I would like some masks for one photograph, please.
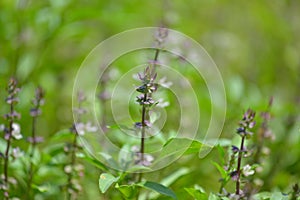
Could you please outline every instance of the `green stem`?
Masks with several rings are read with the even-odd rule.
[[[236,194],[239,195],[240,193],[240,182],[241,168],[241,164],[242,158],[244,147],[245,136],[242,136],[242,142],[241,140],[240,150],[238,156],[237,170],[237,174],[236,189]]]
[[[144,104],[142,107],[142,119],[141,124],[142,122],[141,137],[141,144],[140,149],[141,159],[140,157],[142,164],[144,160],[144,156],[145,140],[145,135],[146,121],[145,123],[146,119],[146,108]],[[138,182],[140,182],[142,178],[142,173],[139,174]],[[143,101],[145,102],[147,99],[147,92],[146,94],[145,92]]]
[[[5,153],[4,166],[4,185],[8,188],[9,188],[8,181],[8,175],[9,159],[9,154],[11,143],[11,139],[13,128],[13,119],[11,119],[9,123],[9,129],[7,141],[7,145]],[[12,116],[14,109],[14,108],[12,103],[10,106],[10,112]],[[5,200],[8,200],[9,198],[9,192],[7,189],[7,195],[5,195]]]
[[[76,162],[76,158],[77,142],[77,138],[78,134],[76,129],[75,134],[73,140],[72,146],[71,157],[71,162],[70,164],[72,168],[72,170],[68,175],[68,188],[71,188],[72,187],[73,169]],[[72,196],[73,195],[69,192],[67,192],[68,196],[67,200],[71,200]]]
[[[145,121],[146,121],[148,114],[147,116],[147,111],[145,105],[143,105],[142,108],[142,117],[141,124],[142,122],[141,137],[141,144],[140,148],[141,158],[142,163],[144,161],[144,157],[145,141],[145,131],[146,125]],[[154,59],[155,62],[158,60],[159,52],[160,54],[160,49],[158,48],[156,48]],[[144,96],[143,100],[144,102],[146,101],[148,96],[151,97],[151,93],[145,93]],[[151,74],[155,74],[156,68],[156,62],[155,64],[154,62]],[[142,173],[140,173],[138,178],[138,182],[140,182],[142,179]]]
[[[36,147],[36,124],[37,118],[36,116],[32,118],[32,148],[29,156],[30,158],[29,174],[28,185],[27,183],[28,188],[27,193],[28,196],[31,200],[32,185],[34,171],[33,167],[33,162],[32,162],[34,154]],[[39,108],[39,101],[38,104],[35,109],[38,110]]]
[[[78,145],[77,142],[78,132],[76,128],[76,124],[75,123],[75,128],[73,141],[71,147],[71,160],[70,164],[72,169],[70,173],[68,174],[67,189],[72,187],[73,170],[76,163],[76,153]],[[71,193],[67,191],[67,199],[70,200],[72,199],[72,195]],[[78,107],[80,109],[82,108],[81,103],[80,101]],[[81,119],[80,114],[77,121],[80,122],[81,122]]]

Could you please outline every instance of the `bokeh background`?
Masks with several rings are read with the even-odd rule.
[[[259,112],[265,110],[271,97],[274,98],[272,109],[272,119],[270,123],[275,139],[268,142],[270,153],[266,158],[266,168],[262,176],[265,182],[263,189],[285,191],[300,178],[300,136],[299,127],[300,47],[300,2],[295,0],[238,1],[218,0],[192,0],[188,1],[174,0],[141,1],[133,0],[100,1],[90,0],[48,0],[44,1],[22,0],[17,1],[1,0],[0,6],[0,95],[3,100],[0,107],[0,113],[5,114],[8,108],[4,106],[5,88],[10,76],[15,76],[22,86],[18,108],[22,115],[21,123],[23,135],[30,131],[30,119],[28,111],[35,87],[41,85],[46,91],[46,102],[38,126],[39,134],[49,138],[58,131],[69,127],[72,123],[72,89],[76,74],[83,60],[94,47],[102,41],[113,35],[129,29],[152,26],[162,26],[182,32],[197,41],[205,48],[217,65],[222,75],[227,95],[227,108],[226,121],[221,138],[235,138],[235,129],[242,113],[250,107]],[[177,193],[183,193],[182,185],[187,187],[198,184],[208,191],[217,191],[219,177],[211,162],[218,160],[217,152],[213,152],[203,159],[199,159],[197,155],[182,159],[156,174],[150,174],[155,180],[172,170],[176,169],[176,165],[186,165],[192,169],[191,173],[178,180],[172,187]],[[87,176],[84,196],[100,195],[97,188],[98,171],[94,170],[94,179],[92,172]],[[118,66],[122,66],[129,61],[120,59]],[[172,116],[168,116],[168,120],[172,121]]]

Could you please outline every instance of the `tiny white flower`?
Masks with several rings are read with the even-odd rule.
[[[142,165],[148,167],[146,166],[151,166],[152,162],[154,159],[154,157],[148,154],[144,154],[144,158],[143,160],[139,160],[141,159],[141,155],[139,152],[139,156],[138,160],[139,158],[138,163],[140,165]]]
[[[173,84],[173,83],[169,81],[168,83],[167,80],[167,76],[166,78],[165,76],[161,78],[158,83],[160,83],[158,84],[165,88],[170,88]]]
[[[0,126],[0,132],[4,131],[5,127],[4,123],[3,125],[2,123]]]
[[[144,157],[145,160],[151,163],[154,159],[154,157],[153,156],[149,154],[145,154]]]
[[[263,186],[264,182],[263,180],[256,178],[255,180],[254,178],[254,184],[257,186],[261,186],[259,187]]]
[[[19,147],[17,147],[12,149],[12,153],[11,154],[13,158],[18,158],[23,156],[24,155],[24,151],[23,153]]]
[[[24,138],[23,137],[21,133],[21,129],[19,124],[15,123],[13,123],[12,126],[13,130],[12,131],[12,136],[17,140]]]
[[[245,177],[246,175],[246,177],[254,174],[255,172],[252,168],[251,170],[251,166],[248,164],[244,166],[243,169],[243,173]]]
[[[157,102],[157,107],[159,107],[164,108],[169,106],[171,104],[167,101],[164,101],[161,97]]]
[[[85,129],[85,125],[82,123],[77,123],[76,126],[76,130],[78,134],[79,135],[83,136],[85,134],[85,130],[83,129]]]
[[[99,129],[95,126],[93,126],[91,122],[88,122],[85,126],[86,131],[89,132],[95,132]]]
[[[131,147],[131,151],[134,152],[139,152],[139,147],[136,145],[135,145]]]
[[[72,171],[72,166],[68,165],[67,164],[64,168],[65,173],[70,174]]]

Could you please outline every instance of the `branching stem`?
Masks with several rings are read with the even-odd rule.
[[[75,132],[72,144],[71,157],[71,161],[70,165],[72,166],[72,170],[68,175],[68,188],[71,188],[72,187],[73,169],[74,166],[76,162],[76,158],[77,144],[77,139],[78,133],[76,129]],[[67,200],[71,200],[72,196],[72,193],[68,192],[67,191],[68,196]]]
[[[9,158],[9,154],[11,143],[11,139],[13,128],[13,120],[12,118],[9,122],[9,128],[7,141],[7,145],[5,153],[4,166],[4,183],[7,188],[9,187],[8,184],[8,174]],[[12,116],[14,110],[13,103],[10,106],[10,112]],[[9,195],[8,191],[10,190],[7,190],[7,195],[5,195],[5,200],[7,200],[9,199]]]
[[[28,186],[27,194],[30,199],[31,197],[31,186],[33,179],[34,169],[33,162],[32,162],[34,154],[36,147],[36,142],[37,144],[36,137],[36,130],[37,116],[34,116],[32,119],[32,148],[29,156],[30,158],[29,174],[28,183],[27,182]],[[39,101],[36,107],[36,110],[40,109],[39,108]]]
[[[147,110],[145,105],[143,103],[142,108],[142,114],[141,125],[142,123],[141,132],[141,136],[140,155],[141,162],[143,163],[144,159],[145,139],[145,131],[147,124],[146,126],[146,122],[148,115],[148,110]],[[158,49],[157,47],[155,51],[154,62],[153,67],[151,72],[149,73],[154,74],[155,74],[156,70],[156,62],[157,62],[160,51],[159,47]],[[151,93],[145,93],[143,97],[143,102],[146,102],[147,98],[150,97],[151,97]],[[142,179],[142,173],[139,173],[138,180],[139,183]]]
[[[244,148],[244,146],[245,136],[242,136],[242,142],[241,140],[240,150],[238,155],[237,170],[237,174],[236,189],[236,194],[239,195],[240,193],[240,182],[241,168],[241,164]]]

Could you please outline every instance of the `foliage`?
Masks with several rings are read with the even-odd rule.
[[[2,0],[0,4],[0,97],[0,113],[3,117],[0,121],[0,199],[137,199],[188,199],[240,199],[248,197],[255,199],[299,199],[300,160],[299,107],[300,62],[298,54],[300,50],[299,2],[290,0],[238,2],[205,0],[201,1],[146,1],[142,3],[136,0],[112,1],[61,1],[57,0],[37,1],[22,0],[18,1]],[[93,134],[96,130],[93,123],[87,117],[84,89],[79,94],[72,110],[72,88],[77,70],[86,56],[100,41],[127,29],[148,26],[163,26],[183,32],[203,45],[216,63],[222,75],[227,96],[227,108],[226,121],[219,142],[205,158],[199,159],[198,154],[205,146],[201,141],[201,134],[207,130],[211,113],[210,95],[203,78],[195,73],[188,62],[175,55],[170,56],[162,50],[168,37],[164,31],[155,39],[155,49],[131,52],[115,60],[106,72],[97,89],[100,95],[96,105],[101,116],[100,123],[110,139],[121,151],[110,155],[102,153],[103,162],[96,158],[83,148],[84,142],[79,138],[83,135]],[[168,88],[172,83],[163,77],[163,70],[153,69],[160,58],[174,68],[182,70],[182,74],[194,85],[201,115],[198,138],[193,139],[176,137],[177,122],[180,118],[179,104]],[[121,91],[125,97],[137,85],[134,98],[129,102],[129,110],[135,123],[128,119],[122,125],[115,125],[108,108],[111,101],[109,97],[118,81],[132,67],[148,60],[149,67],[135,79],[131,78]],[[162,105],[169,115],[160,133],[144,141],[145,152],[141,150],[141,141],[124,137],[122,130],[141,135],[144,128],[146,135],[156,131],[156,126],[162,123],[163,115],[157,111]],[[153,172],[152,166],[159,166],[164,160],[179,157],[170,165]],[[252,124],[254,115],[249,109],[239,123],[239,116],[249,107],[256,111],[255,119],[256,125]],[[153,158],[146,153],[161,149],[161,153]],[[72,112],[77,112],[81,117],[74,122]],[[238,124],[237,134],[232,134]],[[143,108],[145,116],[142,120]]]

